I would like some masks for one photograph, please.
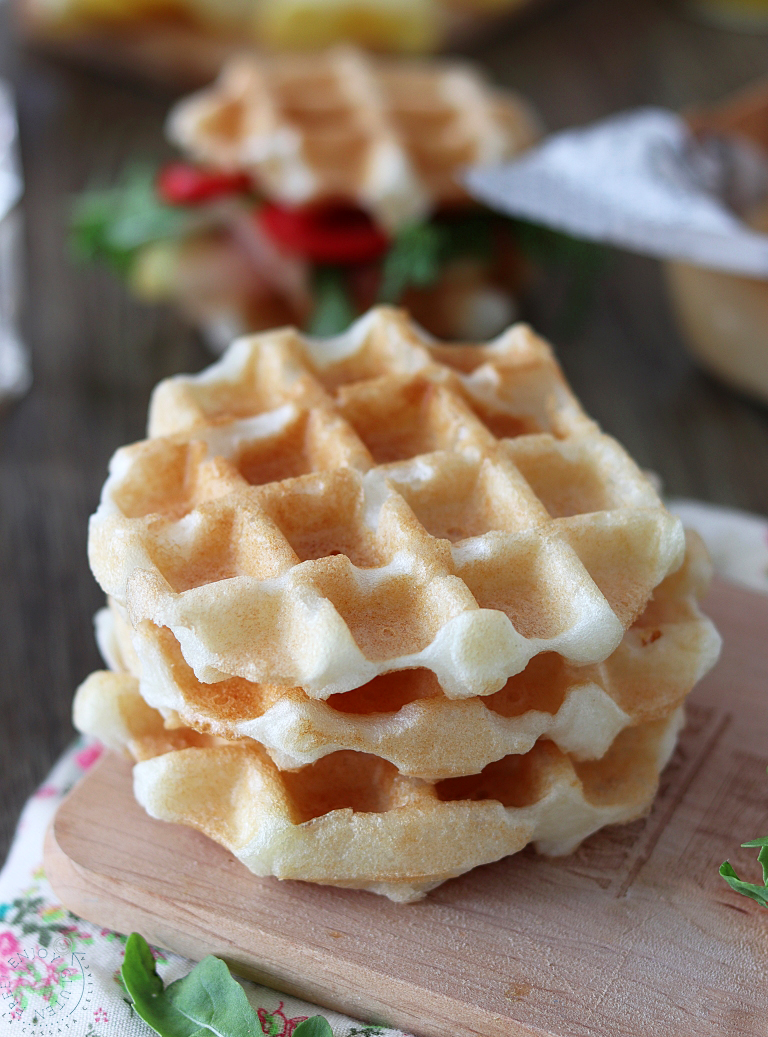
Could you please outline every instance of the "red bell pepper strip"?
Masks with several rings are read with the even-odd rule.
[[[380,258],[389,247],[391,241],[364,210],[348,205],[330,203],[291,208],[268,202],[257,210],[256,217],[261,227],[271,240],[287,253],[321,264],[354,264],[368,262]]]
[[[202,169],[190,164],[179,162],[173,162],[162,167],[157,176],[156,186],[158,194],[162,201],[171,206],[194,206],[225,196],[245,193],[252,189],[250,178],[244,173],[229,173]]]

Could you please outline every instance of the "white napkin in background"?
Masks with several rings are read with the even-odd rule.
[[[31,384],[31,371],[27,352],[19,337],[17,322],[21,299],[22,231],[21,213],[18,206],[23,190],[17,147],[17,127],[12,95],[9,86],[0,80],[0,404],[25,393]]]
[[[150,1037],[150,1030],[130,1009],[118,981],[125,937],[82,921],[60,906],[41,869],[44,833],[64,795],[101,753],[100,746],[82,739],[68,750],[23,810],[9,857],[0,875],[0,1035],[33,1032],[45,1037],[60,1033],[73,1037]],[[671,501],[670,508],[703,536],[713,556],[719,574],[768,593],[768,519],[689,501]],[[52,946],[65,937],[78,956],[77,972],[69,979],[72,984],[79,983],[86,970],[90,981],[89,999],[80,1012],[66,1014],[73,999],[66,1001],[36,1028],[25,1029],[23,1024],[45,1005],[45,988],[20,987],[32,965],[24,965],[22,954],[32,955],[46,933]],[[290,1037],[301,1018],[322,1013],[330,1022],[336,1037],[398,1037],[401,1032],[361,1023],[244,980],[242,985],[261,1022],[263,1032],[274,1037]],[[193,966],[193,962],[169,952],[158,958],[158,969],[166,983],[187,973]],[[67,980],[52,973],[47,980],[54,995]],[[5,996],[20,989],[19,1000]],[[13,1007],[27,998],[20,1010]]]
[[[768,593],[768,520],[756,515],[733,509],[702,504],[693,500],[676,499],[666,502],[669,509],[681,518],[684,525],[698,532],[704,540],[712,558],[716,572],[732,581],[757,591]]]
[[[586,127],[568,130],[548,136],[540,145],[505,165],[470,170],[465,177],[466,188],[480,201],[497,210],[583,238],[603,242],[656,257],[688,260],[699,265],[757,277],[768,277],[768,236],[753,231],[734,214],[754,207],[768,195],[768,164],[759,150],[737,139],[720,137],[698,140],[681,117],[664,109],[647,108],[616,115]]]

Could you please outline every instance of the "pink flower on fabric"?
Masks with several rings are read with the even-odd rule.
[[[11,931],[7,930],[0,933],[0,958],[6,959],[18,953],[21,949],[21,945],[15,936]]]
[[[263,1033],[269,1037],[291,1037],[296,1027],[308,1017],[301,1016],[288,1019],[283,1010],[284,1001],[280,1001],[278,1008],[272,1013],[267,1012],[264,1008],[259,1008],[257,1012],[262,1028]]]
[[[46,962],[44,966],[44,974],[42,980],[43,986],[54,988],[63,982],[78,975],[78,970],[72,966],[62,966],[63,959],[59,958],[52,962]]]
[[[76,763],[84,770],[89,769],[100,757],[104,750],[102,745],[96,743],[85,748],[76,754],[75,759]]]
[[[94,1018],[96,1023],[102,1023],[106,1024],[108,1021],[108,1017],[107,1013],[104,1008],[100,1007],[94,1010]]]

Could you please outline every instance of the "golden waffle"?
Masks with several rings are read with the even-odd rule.
[[[513,94],[492,91],[475,71],[455,62],[410,63],[378,59],[352,48],[341,47],[316,54],[248,55],[229,60],[214,85],[178,103],[169,116],[167,136],[194,160],[216,168],[248,171],[258,189],[272,200],[295,206],[329,198],[356,202],[390,230],[422,217],[437,207],[469,200],[456,176],[467,167],[497,163],[530,146],[538,137],[537,123],[525,103]]]
[[[713,625],[701,612],[697,603],[708,587],[711,565],[697,534],[690,534],[685,564],[656,588],[653,599],[625,635],[619,647],[604,663],[576,668],[553,653],[541,654],[493,696],[457,701],[446,698],[433,675],[427,670],[407,670],[376,678],[365,686],[323,702],[312,701],[302,689],[255,684],[234,677],[211,686],[197,682],[170,630],[145,622],[133,632],[114,607],[99,619],[99,643],[106,661],[116,670],[126,669],[141,679],[141,696],[164,716],[167,727],[184,727],[234,740],[248,737],[262,743],[279,769],[296,769],[342,749],[377,755],[393,764],[401,774],[432,780],[475,773],[505,755],[527,753],[539,738],[548,737],[564,752],[582,760],[601,758],[622,728],[668,716],[716,661],[721,641]]]
[[[117,451],[90,531],[89,554],[95,577],[137,625],[147,621],[170,629],[198,680],[212,684],[236,676],[253,682],[302,687],[312,698],[326,699],[396,670],[427,668],[450,699],[493,694],[540,653],[555,652],[576,666],[597,663],[611,656],[661,580],[682,563],[685,543],[680,522],[665,510],[650,482],[617,444],[584,415],[546,344],[521,324],[485,347],[430,344],[400,311],[376,308],[336,340],[312,340],[289,328],[239,340],[216,365],[196,376],[180,376],[161,383],[152,398],[149,439]]]
[[[279,771],[256,741],[229,743],[185,729],[166,731],[160,714],[146,706],[131,676],[103,672],[92,675],[79,689],[75,704],[75,723],[113,747],[127,747],[134,758],[134,792],[151,817],[191,825],[226,847],[256,874],[371,890],[401,901],[414,900],[447,879],[522,849],[530,841],[544,854],[567,854],[600,826],[635,819],[649,808],[657,787],[659,773],[671,755],[682,720],[682,709],[665,719],[624,730],[599,762],[578,762],[563,753],[550,741],[540,740],[528,754],[504,757],[475,775],[431,783],[398,774],[395,766],[374,756],[349,751],[335,752],[295,773]]]

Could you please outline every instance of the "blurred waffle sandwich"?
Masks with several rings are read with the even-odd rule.
[[[109,72],[123,72],[182,89],[198,86],[214,77],[223,61],[246,48],[317,50],[338,44],[354,44],[376,52],[429,53],[455,38],[466,41],[467,33],[481,31],[483,25],[541,4],[544,0],[15,0],[21,25],[29,39]]]
[[[162,382],[153,395],[148,440],[116,452],[88,540],[91,565],[111,604],[98,621],[100,646],[113,671],[92,675],[77,692],[75,725],[134,757],[135,795],[153,816],[192,825],[223,844],[256,873],[367,889],[410,900],[452,876],[535,843],[543,853],[566,853],[601,825],[633,819],[648,809],[681,725],[683,698],[717,658],[720,638],[697,606],[710,577],[705,551],[663,507],[652,486],[618,445],[581,411],[547,346],[520,324],[487,346],[444,346],[424,337],[401,311],[379,307],[338,338],[319,342],[287,328],[242,340],[203,374]]]
[[[490,88],[474,70],[456,62],[379,60],[354,49],[340,48],[313,55],[237,58],[230,62],[213,85],[178,103],[168,119],[168,135],[186,159],[154,172],[133,172],[122,187],[83,195],[75,211],[76,240],[81,254],[110,261],[143,299],[172,301],[220,350],[237,334],[291,323],[317,334],[337,334],[374,302],[405,303],[424,327],[443,338],[485,338],[499,332],[514,316],[522,265],[508,221],[475,205],[457,180],[464,168],[494,164],[527,148],[538,136],[537,121],[520,97]]]

